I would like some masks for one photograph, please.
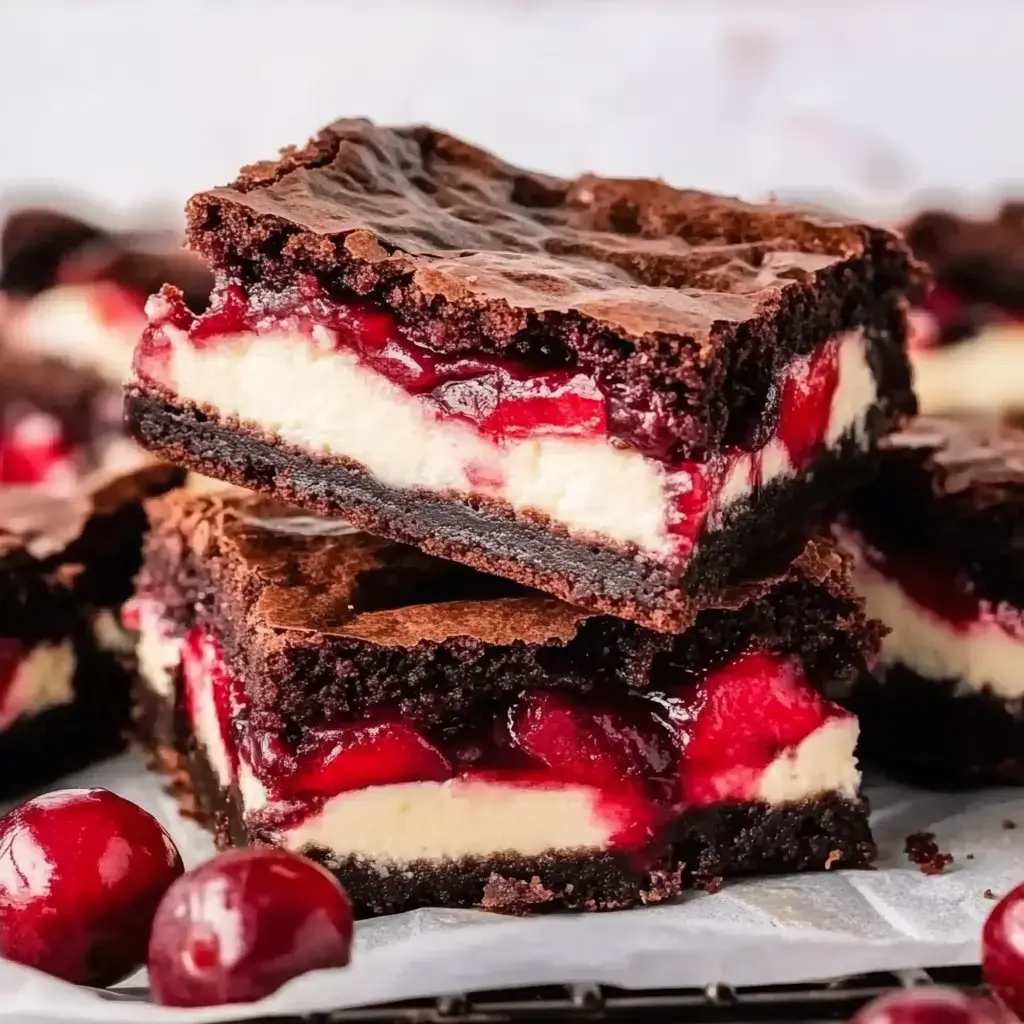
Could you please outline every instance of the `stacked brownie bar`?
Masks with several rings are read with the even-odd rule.
[[[864,756],[923,785],[937,786],[992,782],[1024,782],[1024,481],[1024,432],[994,421],[969,421],[923,417],[887,441],[882,474],[853,500],[843,542],[856,556],[854,581],[871,614],[888,626],[876,675],[859,680],[846,702],[862,719]]]
[[[1024,414],[1024,204],[1008,203],[990,220],[974,220],[942,211],[923,212],[906,229],[906,239],[918,256],[932,267],[936,285],[925,303],[914,311],[911,345],[916,387],[923,413],[939,415],[1008,416],[1019,420]]]
[[[915,409],[905,348],[905,309],[919,287],[919,269],[896,235],[864,225],[676,189],[657,181],[552,178],[521,170],[431,128],[386,129],[352,119],[190,201],[188,238],[218,278],[207,313],[195,314],[174,286],[154,295],[125,396],[133,436],[163,458],[268,497],[172,495],[150,506],[153,526],[131,615],[143,633],[137,731],[222,843],[267,842],[302,850],[332,866],[364,913],[429,904],[608,908],[652,901],[716,875],[865,864],[872,849],[854,752],[857,720],[820,695],[830,681],[863,675],[881,636],[849,588],[845,558],[814,536],[855,488],[877,471],[877,442]]]
[[[73,493],[81,476],[100,468],[126,467],[139,462],[137,450],[124,438],[121,386],[130,369],[132,352],[145,323],[144,304],[147,296],[165,282],[177,284],[197,311],[207,302],[211,279],[202,261],[180,249],[180,240],[152,233],[115,233],[50,208],[22,208],[7,217],[0,239],[0,484],[45,484],[50,491]]]
[[[182,472],[165,466],[150,465],[122,476],[86,479],[69,497],[55,497],[36,487],[0,487],[0,798],[46,783],[122,746],[129,721],[129,683],[134,674],[134,637],[119,624],[120,605],[131,596],[134,576],[139,570],[142,534],[147,520],[141,502],[181,481]]]

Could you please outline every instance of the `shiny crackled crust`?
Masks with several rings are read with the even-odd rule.
[[[885,230],[773,205],[762,206],[671,187],[660,181],[606,179],[591,174],[571,181],[525,171],[448,135],[425,127],[383,128],[361,120],[341,120],[325,129],[303,148],[285,150],[279,159],[247,167],[233,184],[196,195],[188,205],[188,242],[218,270],[252,288],[286,289],[299,274],[315,274],[329,292],[364,295],[394,312],[412,340],[446,352],[470,351],[547,364],[575,364],[599,377],[603,386],[649,403],[669,425],[683,456],[746,439],[771,405],[770,386],[777,369],[843,329],[866,325],[882,331],[877,360],[898,366],[896,386],[883,397],[891,415],[914,410],[904,350],[903,297],[920,285],[921,271],[897,236]]]
[[[238,675],[247,680],[252,713],[264,728],[281,729],[325,715],[334,720],[365,717],[376,707],[398,707],[402,715],[425,727],[444,726],[509,693],[536,686],[585,693],[660,686],[689,671],[704,674],[753,642],[772,650],[796,653],[812,682],[854,678],[874,659],[879,643],[879,625],[867,620],[849,588],[841,557],[824,542],[812,542],[786,574],[753,587],[720,595],[721,607],[694,608],[689,630],[679,637],[652,632],[622,620],[591,614],[504,580],[361,534],[322,535],[324,524],[297,514],[306,534],[265,528],[267,522],[286,526],[296,514],[258,496],[195,496],[177,492],[148,505],[152,524],[138,593],[154,598],[182,631],[197,623],[214,629]]]
[[[324,850],[310,849],[306,854],[330,867],[345,887],[360,918],[430,906],[475,907],[514,915],[563,910],[606,911],[659,903],[695,886],[713,885],[728,877],[811,870],[868,867],[877,854],[868,823],[868,803],[831,794],[783,809],[751,804],[707,807],[685,813],[675,827],[670,848],[644,862],[613,853],[589,857],[565,850],[530,859],[513,855],[442,862],[418,861],[402,871],[381,871],[369,862],[350,858],[341,862]],[[147,688],[136,688],[133,735],[154,769],[164,772],[183,811],[209,830],[221,850],[267,840],[248,831],[239,812],[237,794],[223,790],[183,720]]]
[[[853,498],[849,517],[870,543],[884,551],[915,552],[940,558],[967,577],[981,598],[1024,605],[1024,430],[992,420],[960,420],[922,416],[884,442],[880,476]]]

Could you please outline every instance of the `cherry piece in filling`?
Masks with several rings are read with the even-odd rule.
[[[101,789],[68,789],[33,798],[0,818],[0,955],[75,983],[106,987],[123,979],[142,965],[153,918],[161,898],[184,868],[170,837],[150,814],[114,793]]]
[[[982,933],[981,956],[983,974],[987,983],[999,999],[1020,1019],[1024,1019],[1024,883],[1007,893],[994,907],[985,922]]]
[[[1008,1024],[1007,1018],[992,1000],[955,989],[942,987],[922,988],[895,991],[876,999],[860,1010],[851,1020],[851,1024]]]
[[[186,1007],[252,1002],[269,995],[288,981],[311,970],[348,965],[353,935],[353,913],[349,898],[334,876],[318,865],[288,851],[265,848],[228,851],[181,877],[172,885],[158,908],[149,943],[148,967],[153,998],[160,1004]]]

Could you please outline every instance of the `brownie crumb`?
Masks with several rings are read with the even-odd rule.
[[[724,879],[720,876],[713,876],[695,880],[695,887],[702,889],[709,894],[717,893],[723,887]]]
[[[910,861],[918,866],[922,873],[929,875],[942,873],[953,861],[953,855],[940,851],[935,839],[935,834],[931,832],[917,832],[906,837],[904,850]]]
[[[1016,823],[1010,819],[1003,819],[1001,827],[1005,830],[1012,830],[1017,827]]]
[[[973,860],[975,859],[975,855],[973,853],[969,853],[964,856],[968,860]]]
[[[483,897],[479,905],[482,909],[514,915],[527,915],[533,906],[549,902],[555,899],[555,894],[543,885],[540,878],[535,875],[528,881],[505,877],[493,872],[484,888]]]
[[[832,850],[828,855],[824,864],[824,869],[827,870],[831,869],[832,865],[842,860],[843,856],[843,852],[840,850]]]
[[[986,889],[983,894],[984,898],[990,900],[996,900],[1000,897],[990,889]]]

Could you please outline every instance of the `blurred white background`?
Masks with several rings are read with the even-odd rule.
[[[1009,0],[338,0],[0,0],[0,192],[49,182],[121,208],[159,202],[175,209],[190,192],[230,179],[240,164],[267,156],[341,114],[365,114],[384,122],[429,121],[497,150],[514,161],[566,174],[589,169],[624,175],[659,175],[675,182],[753,196],[774,193],[816,197],[879,213],[904,209],[939,188],[976,201],[1024,182],[1024,3]]]

